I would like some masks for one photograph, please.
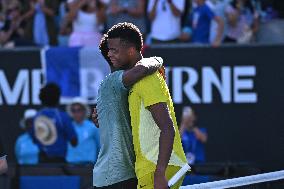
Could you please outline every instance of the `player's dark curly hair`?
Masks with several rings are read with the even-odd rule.
[[[54,83],[48,83],[42,88],[41,88],[40,92],[39,97],[41,101],[44,106],[53,107],[58,105],[59,103],[61,92],[61,91],[58,85]]]
[[[109,49],[108,48],[107,41],[108,37],[107,34],[104,34],[104,35],[101,40],[100,43],[99,48],[101,52],[101,53],[106,60],[111,67],[112,65],[110,58],[109,60],[108,53]]]
[[[141,51],[143,44],[143,39],[142,35],[140,31],[134,24],[125,22],[123,23],[119,23],[115,25],[108,30],[107,34],[106,35],[105,33],[100,42],[99,48],[103,56],[109,64],[111,67],[112,65],[110,58],[109,60],[108,53],[109,49],[108,47],[107,40],[113,38],[120,38],[122,42],[123,42],[127,45],[128,44],[134,45],[137,51]]]
[[[119,23],[111,27],[107,33],[107,35],[109,39],[118,38],[127,45],[129,45],[130,44],[135,46],[136,50],[140,52],[142,48],[143,44],[143,38],[141,33],[137,26],[131,23],[123,22],[124,23]]]

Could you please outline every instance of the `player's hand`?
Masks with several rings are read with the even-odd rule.
[[[150,75],[154,73],[161,68],[163,63],[163,59],[160,57],[153,57],[149,58],[144,58],[139,61],[136,65],[136,66],[140,65],[144,67],[146,69],[147,73],[147,75]]]
[[[154,189],[169,189],[168,184],[168,182],[164,174],[160,173],[156,171],[154,175]]]
[[[98,117],[96,108],[94,108],[93,111],[92,116],[92,120],[96,127],[99,128]]]

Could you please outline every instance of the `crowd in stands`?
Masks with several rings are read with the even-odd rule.
[[[281,11],[276,12],[274,1],[246,0],[0,0],[0,43],[1,47],[41,46],[97,46],[103,34],[108,29],[114,24],[121,22],[131,22],[138,26],[143,34],[145,40],[145,44],[176,43],[182,42],[187,43],[210,44],[214,46],[218,46],[222,43],[250,43],[255,41],[255,37],[259,27],[259,23],[283,16]]]
[[[23,134],[18,137],[15,144],[15,153],[18,165],[34,165],[40,163],[72,163],[76,164],[89,163],[96,163],[100,148],[99,129],[90,121],[88,119],[90,115],[91,111],[85,100],[79,97],[73,99],[71,103],[66,107],[66,111],[63,111],[58,108],[59,103],[60,91],[59,87],[55,84],[50,83],[43,87],[40,92],[40,97],[43,107],[43,108],[37,111],[33,109],[29,109],[25,111],[23,118],[20,122],[20,126],[23,130]]]

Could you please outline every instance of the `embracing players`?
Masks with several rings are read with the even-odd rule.
[[[106,59],[114,69],[125,70],[127,71],[117,71],[112,73],[115,77],[108,81],[108,78],[102,82],[99,92],[97,108],[97,115],[94,113],[94,118],[99,124],[101,130],[107,128],[106,132],[101,133],[101,140],[107,137],[112,136],[116,141],[111,142],[122,144],[115,148],[109,144],[100,152],[116,150],[120,152],[122,156],[111,156],[106,154],[95,166],[94,171],[94,183],[99,182],[97,179],[105,179],[102,177],[97,177],[105,168],[99,165],[103,162],[107,161],[112,162],[107,166],[109,172],[103,171],[106,174],[116,177],[122,173],[130,173],[131,163],[135,159],[135,173],[139,184],[134,188],[132,184],[127,188],[164,189],[168,188],[168,179],[172,177],[182,166],[186,164],[186,159],[182,147],[175,116],[173,105],[166,82],[161,74],[157,71],[147,76],[142,74],[137,80],[129,79],[134,77],[125,77],[125,75],[137,68],[137,62],[144,60],[141,54],[143,42],[142,36],[138,28],[134,25],[130,23],[119,23],[111,28],[104,37],[99,48]],[[128,129],[129,124],[126,124],[129,120],[127,101],[128,99],[131,118],[132,136]],[[132,139],[124,140],[129,137],[133,137],[133,141],[135,154],[135,158],[131,157],[132,153]],[[129,162],[129,167],[123,167],[123,169],[117,169],[121,163]],[[182,178],[177,184],[171,188],[179,188],[182,182]],[[112,135],[118,130],[124,130],[121,135]],[[108,188],[124,188],[121,186],[113,184],[114,187],[105,187]],[[124,106],[119,106],[118,102],[124,102]],[[120,120],[125,122],[118,122],[114,120]],[[149,62],[154,62],[150,57]],[[126,175],[132,178],[134,175]],[[106,86],[105,82],[111,83]],[[132,180],[133,185],[136,180]],[[125,156],[122,154],[130,154]]]

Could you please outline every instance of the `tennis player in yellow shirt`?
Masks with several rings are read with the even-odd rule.
[[[136,175],[138,179],[138,189],[168,189],[168,180],[183,166],[187,163],[185,155],[182,147],[181,140],[177,124],[173,105],[167,85],[162,75],[158,71],[152,75],[148,76],[134,84],[129,94],[129,107],[131,118],[132,133],[135,153],[136,157],[135,168]],[[130,23],[119,23],[111,28],[108,32],[108,56],[115,67],[122,68],[127,68],[132,67],[142,58],[141,51],[143,43],[142,35],[137,27]],[[181,178],[172,188],[177,189],[183,183]]]

